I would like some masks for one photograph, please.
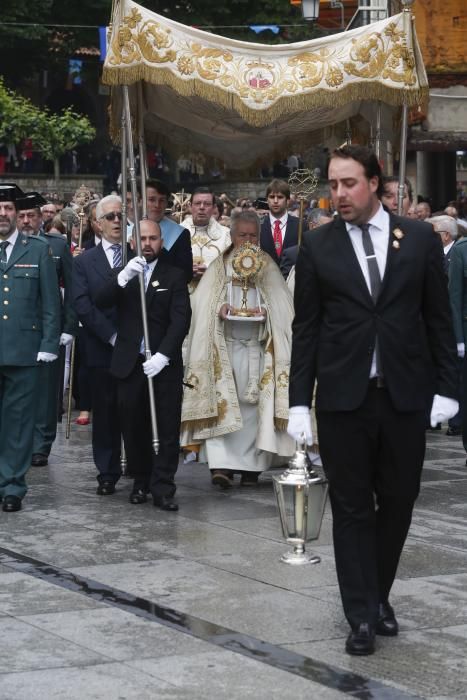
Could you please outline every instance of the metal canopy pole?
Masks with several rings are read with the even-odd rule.
[[[122,263],[124,267],[127,263],[127,175],[127,148],[126,125],[126,119],[125,110],[122,110],[121,125],[121,187],[122,209]],[[127,457],[123,438],[123,434],[121,437],[120,464],[122,473],[125,477],[128,472]]]
[[[402,215],[405,185],[406,173],[407,135],[408,127],[408,106],[406,102],[402,108],[401,133],[400,147],[399,170],[398,199],[398,214]],[[411,6],[415,0],[401,0],[404,6],[403,13],[403,18],[405,31],[407,38],[407,49],[412,51],[412,19]]]
[[[139,148],[140,170],[141,193],[142,201],[142,218],[147,219],[147,194],[146,183],[148,178],[147,157],[146,146],[144,136],[143,100],[142,89],[142,82],[140,81],[137,86],[138,119],[138,142]]]
[[[131,188],[133,205],[136,213],[137,209],[137,190],[133,144],[133,140],[128,85],[123,86],[123,108],[126,119],[126,128],[129,163],[130,183]],[[144,274],[140,272],[139,279],[141,306],[141,310],[143,325],[143,334],[146,360],[151,359],[151,350],[150,350],[145,291]],[[148,378],[148,385],[153,447],[156,456],[159,450],[159,443],[154,388],[152,378]],[[138,256],[142,257],[142,250],[140,232],[139,217],[135,214],[135,219],[133,233],[136,244]]]

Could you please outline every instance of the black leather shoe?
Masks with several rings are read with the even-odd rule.
[[[31,465],[35,467],[39,467],[46,466],[48,463],[48,456],[44,454],[40,453],[32,454]]]
[[[22,506],[21,500],[19,497],[12,495],[8,495],[3,498],[2,510],[6,512],[15,512],[20,510]]]
[[[113,482],[109,481],[102,481],[97,488],[96,493],[98,495],[102,495],[102,496],[114,494],[115,490],[115,485]]]
[[[373,627],[368,623],[360,623],[359,626],[351,631],[346,641],[345,649],[348,654],[353,655],[370,655],[374,653],[375,649],[375,633]]]
[[[154,506],[166,511],[175,512],[179,510],[179,506],[173,497],[163,497],[161,498],[154,498],[153,501]]]
[[[241,477],[240,486],[255,486],[258,484],[258,480],[261,472],[251,472],[241,471]]]
[[[454,428],[448,427],[448,428],[446,431],[446,435],[449,436],[458,436],[462,435],[462,429],[460,428]]]
[[[147,500],[147,495],[143,490],[139,489],[137,490],[133,490],[130,494],[129,498],[129,502],[132,504],[142,504],[146,502]]]
[[[376,626],[376,634],[384,636],[396,636],[399,630],[399,626],[393,609],[389,603],[383,603],[379,604],[378,619]]]

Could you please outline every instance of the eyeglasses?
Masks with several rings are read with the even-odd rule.
[[[105,219],[110,222],[115,220],[116,217],[118,221],[122,221],[123,217],[123,216],[121,212],[110,212],[100,217],[100,220]]]

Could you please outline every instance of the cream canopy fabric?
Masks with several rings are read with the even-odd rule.
[[[160,16],[129,0],[120,0],[113,13],[110,43],[103,71],[103,82],[111,86],[129,85],[132,115],[137,120],[136,84],[142,80],[144,127],[147,142],[157,143],[166,139],[183,149],[219,156],[232,166],[242,167],[274,152],[295,150],[311,143],[323,143],[330,137],[331,127],[363,113],[366,102],[379,100],[390,106],[419,104],[428,95],[428,82],[409,13],[402,13],[361,28],[306,42],[275,46],[236,41],[188,27]],[[111,134],[118,141],[122,104],[121,90],[113,89],[111,105]]]

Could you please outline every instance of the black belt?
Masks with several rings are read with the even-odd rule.
[[[384,378],[379,376],[371,378],[370,377],[369,384],[369,388],[383,389],[386,388],[386,384]]]

